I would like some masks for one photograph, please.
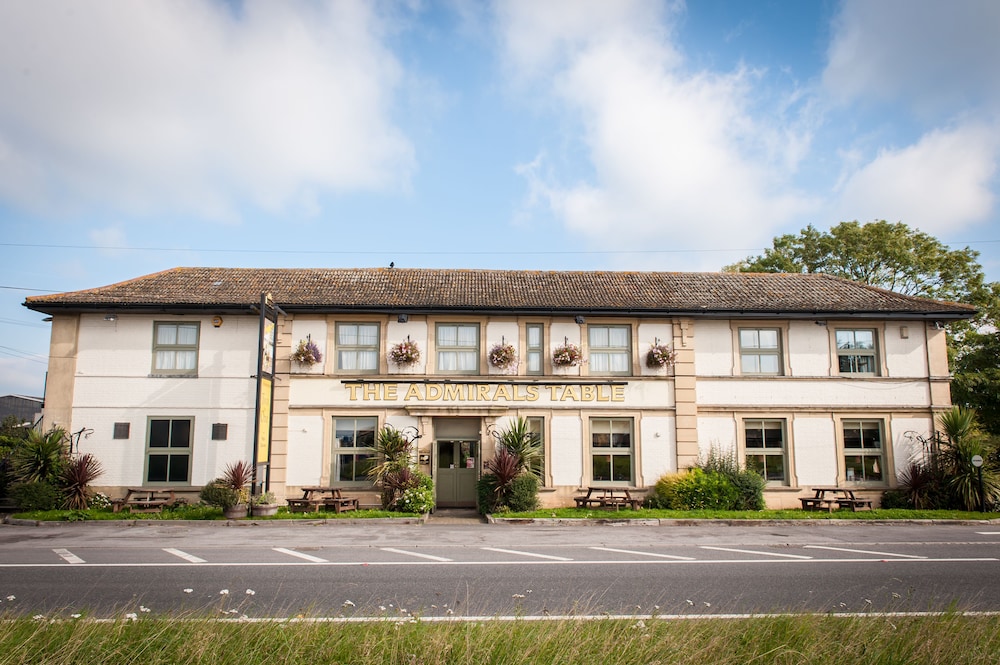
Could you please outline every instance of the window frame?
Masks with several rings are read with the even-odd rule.
[[[358,465],[357,458],[363,456],[370,456],[374,462],[377,455],[375,446],[380,426],[378,417],[371,415],[346,415],[333,415],[331,419],[330,461],[329,466],[330,484],[340,486],[356,488],[369,488],[373,486],[373,482],[367,477],[366,472],[361,474],[360,479],[357,471]],[[371,446],[353,445],[349,446],[341,445],[341,438],[337,436],[339,431],[346,431],[346,429],[338,429],[338,421],[354,421],[352,429],[353,436],[352,440],[357,441],[359,432],[358,421],[371,421],[372,427],[372,433]],[[341,455],[350,455],[354,458],[352,480],[345,480],[341,478]]]
[[[890,455],[891,446],[887,446],[888,431],[886,418],[873,416],[849,416],[840,418],[838,422],[839,449],[838,460],[840,483],[856,487],[886,487],[890,485],[890,479],[894,476],[889,471],[891,462]],[[847,460],[848,456],[861,457],[861,468],[863,473],[866,468],[865,458],[875,458],[881,467],[880,478],[876,479],[870,479],[866,477],[858,478],[853,472],[855,468],[849,468]],[[865,424],[877,426],[880,446],[876,449],[864,448],[865,439],[864,428]],[[847,447],[848,438],[847,434],[848,426],[858,424],[861,447]],[[875,450],[878,452],[865,452]]]
[[[783,331],[781,327],[757,325],[750,325],[737,327],[737,344],[739,359],[739,375],[754,376],[783,376],[785,372],[784,368]],[[759,342],[760,338],[760,333],[765,331],[775,333],[777,340],[776,346],[773,350],[769,348],[761,347]],[[761,370],[761,360],[764,356],[775,357],[777,369],[773,372]],[[744,346],[744,332],[755,333],[758,342],[758,346]],[[756,357],[758,370],[754,371],[749,371],[745,368],[744,361],[745,357]]]
[[[543,416],[525,416],[530,433],[537,435],[538,439],[538,443],[541,453],[541,458],[539,462],[538,476],[541,481],[542,486],[548,486],[548,477],[546,463],[548,459],[546,452],[546,439],[545,432],[546,418]]]
[[[591,416],[588,420],[588,439],[587,452],[590,481],[593,486],[621,486],[636,487],[637,465],[636,455],[637,449],[635,438],[636,426],[635,418],[611,415]],[[610,479],[604,480],[597,479],[595,472],[595,459],[596,455],[609,456],[608,467]],[[615,423],[627,424],[629,444],[627,448],[613,445],[613,435],[623,433],[615,431]],[[595,435],[605,433],[595,431],[595,424],[602,421],[609,423],[609,442],[607,446],[601,446],[595,445]],[[627,480],[616,478],[614,473],[615,465],[615,457],[627,457],[629,466],[629,476]]]
[[[525,374],[535,376],[545,374],[545,326],[541,323],[525,323]],[[531,330],[538,330],[538,345],[531,345]],[[531,369],[531,362],[533,356],[537,356],[538,362],[538,370]]]
[[[633,358],[632,341],[634,337],[632,324],[595,323],[587,325],[587,359],[588,375],[595,376],[633,376]],[[614,329],[625,330],[627,334],[627,339],[624,346],[610,346],[610,340],[611,336],[610,331]],[[599,329],[608,329],[609,346],[594,346],[592,334]],[[626,369],[618,371],[609,368],[613,365],[610,361],[611,356],[624,354],[626,359]],[[599,356],[608,356],[609,370],[594,371],[594,359]]]
[[[193,467],[195,428],[195,416],[148,416],[145,439],[143,479],[143,486],[190,486]],[[152,455],[167,455],[166,480],[150,480],[150,459]],[[164,421],[169,422],[168,441],[168,446],[152,446],[153,432],[153,422]],[[172,457],[187,456],[187,471],[185,480],[172,480],[170,474]],[[169,444],[173,440],[174,422],[188,422],[187,441],[187,446],[173,446]],[[175,448],[186,452],[168,453],[161,452]]]
[[[435,354],[435,373],[451,375],[479,375],[481,371],[482,359],[482,333],[481,324],[477,322],[460,322],[436,322],[434,330]],[[472,353],[475,360],[475,367],[471,369],[442,369],[442,354],[456,354],[456,361],[459,354]],[[458,344],[460,337],[457,331],[462,328],[470,328],[475,330],[475,345],[463,346]],[[456,345],[441,345],[441,329],[456,327]]]
[[[380,370],[381,346],[382,332],[380,323],[372,321],[337,321],[334,327],[335,366],[337,371],[342,373],[363,374],[377,374]],[[373,345],[341,345],[340,340],[341,326],[370,326],[375,328],[376,338]],[[342,367],[341,358],[341,352],[351,352],[358,354],[365,351],[374,353],[375,362],[373,368],[363,368],[346,369]]]
[[[743,467],[760,473],[760,469],[752,468],[747,460],[751,455],[764,457],[764,471],[763,475],[769,487],[786,487],[792,485],[791,461],[788,419],[782,417],[753,415],[755,416],[743,416],[741,433],[743,448]],[[771,480],[767,476],[767,457],[780,457],[782,465],[783,478]],[[766,431],[777,429],[781,432],[781,448],[768,447]],[[749,432],[754,424],[760,425],[762,446],[751,446]],[[777,428],[767,428],[768,424],[778,424]]]
[[[154,321],[153,325],[151,371],[151,376],[164,377],[198,376],[200,339],[200,322],[178,321]],[[195,331],[195,342],[191,344],[162,344],[158,342],[160,329],[169,326],[178,328],[178,333],[180,327],[193,327]],[[164,368],[158,367],[158,354],[165,351],[182,352],[194,352],[194,366],[190,369]]]
[[[836,355],[836,364],[837,374],[841,376],[858,376],[869,377],[881,375],[881,360],[880,355],[879,332],[878,328],[850,327],[835,326],[833,333],[833,342]],[[841,347],[839,338],[841,333],[854,333],[854,344],[856,344],[856,335],[859,332],[871,333],[872,344],[870,349],[860,349],[855,346]],[[845,371],[842,367],[841,360],[848,358],[861,358],[871,358],[872,371],[860,371],[849,369]]]

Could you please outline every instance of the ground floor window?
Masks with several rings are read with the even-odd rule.
[[[883,424],[881,420],[844,420],[843,425],[844,447],[844,462],[845,478],[847,482],[883,482],[885,466],[883,436]]]
[[[525,420],[527,420],[528,430],[535,438],[540,451],[540,455],[533,467],[539,478],[544,484],[545,480],[545,449],[544,426],[544,419],[540,417],[530,417]]]
[[[621,484],[631,485],[633,481],[633,422],[631,418],[593,418],[590,423],[591,442],[592,479],[596,483]]]
[[[146,483],[190,484],[193,418],[149,418],[146,458]]]
[[[755,471],[765,478],[769,483],[778,484],[787,484],[785,432],[785,424],[783,420],[773,419],[744,420],[745,436],[745,463],[747,469]]]
[[[331,478],[335,483],[370,483],[367,473],[375,462],[375,440],[378,423],[377,417],[336,417],[334,421],[334,440],[333,444]]]

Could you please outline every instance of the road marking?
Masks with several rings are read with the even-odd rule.
[[[400,554],[418,557],[440,562],[453,562],[453,559],[452,559],[421,553],[392,548],[380,548],[381,550]]]
[[[770,552],[748,550],[742,549],[727,548],[708,546],[699,546],[703,549],[750,554],[754,554],[804,560],[813,558],[813,557],[802,555],[789,554]]]
[[[848,552],[874,555],[881,556],[889,556],[916,559],[926,559],[926,556],[891,553],[853,549],[825,546],[807,545],[803,548],[812,549],[817,549]]]
[[[83,559],[75,555],[66,549],[53,549],[53,552],[65,560],[68,564],[84,564],[85,562]]]
[[[982,535],[1000,535],[1000,531],[996,532],[976,532],[977,534]]]
[[[604,551],[628,554],[632,554],[670,559],[684,561],[691,561],[696,560],[692,557],[688,557],[673,555],[628,550],[602,547],[590,547],[590,549]]]
[[[206,563],[206,560],[174,548],[163,548],[163,551],[176,556],[191,563]]]
[[[297,557],[313,563],[330,563],[328,560],[293,550],[279,547],[280,548],[271,548],[275,551]]]
[[[536,557],[549,560],[568,562],[573,560],[570,558],[560,557],[556,556],[527,552],[504,549],[487,547],[481,549],[502,553],[519,555],[532,557]]]

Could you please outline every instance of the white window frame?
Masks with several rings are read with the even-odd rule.
[[[593,324],[588,326],[588,374],[596,376],[628,376],[632,374],[632,326],[628,324]],[[624,344],[611,344],[612,331],[625,331],[626,337]],[[595,334],[599,334],[603,330],[607,331],[608,343],[598,345],[594,343]],[[615,357],[624,358],[624,368],[617,370],[613,369]]]
[[[740,364],[740,374],[745,375],[783,376],[782,328],[762,326],[748,326],[739,328],[737,332],[739,348]],[[774,333],[775,339],[775,347],[762,346],[761,333]],[[776,366],[774,371],[766,371],[762,369],[764,358],[773,358]],[[747,360],[752,360],[754,367],[747,369]]]
[[[375,446],[379,430],[379,422],[377,416],[357,415],[335,415],[332,419],[332,434],[330,468],[330,476],[331,484],[339,486],[358,487],[370,487],[372,483],[365,471],[358,469],[358,458],[370,457],[374,461],[376,454]],[[363,421],[364,425],[371,425],[371,446],[358,445],[359,432],[367,432],[367,429],[359,429],[359,424]],[[352,456],[352,469],[351,478],[345,480],[342,476],[342,463],[341,456]],[[348,432],[347,423],[353,421],[350,428],[352,444],[348,445],[339,434]]]
[[[152,369],[152,376],[198,376],[200,333],[200,322],[153,321]],[[184,342],[177,342],[182,329],[193,329],[194,335],[194,343]],[[193,354],[193,362],[191,367],[177,367],[178,354],[185,354],[185,357],[192,357],[187,354]],[[160,341],[161,332],[171,328],[175,329],[173,336],[174,342]]]
[[[480,373],[481,341],[481,332],[479,323],[444,322],[435,324],[436,373],[441,374],[460,374],[475,375]],[[475,340],[473,344],[462,344],[462,329],[475,330]],[[455,342],[446,344],[442,343],[442,331],[451,328],[455,328]],[[472,367],[468,366],[468,361],[463,366],[462,358],[472,361]]]
[[[879,353],[878,330],[873,328],[837,327],[834,332],[834,341],[837,357],[837,373],[846,376],[878,376],[880,372],[880,362]],[[857,347],[857,333],[866,333],[871,335],[871,347]],[[857,369],[861,358],[868,359],[871,365],[871,371]],[[842,334],[852,336],[846,345],[842,347]],[[843,360],[848,363],[847,369],[844,369]]]
[[[195,417],[151,416],[147,418],[143,476],[144,484],[149,485],[169,486],[173,485],[186,486],[191,484],[191,477],[193,462]],[[166,477],[162,480],[152,480],[150,476],[151,472],[150,458],[154,456],[167,456]],[[152,446],[154,422],[164,422],[168,422],[165,446]],[[175,439],[175,423],[187,423],[186,446],[174,445]],[[174,458],[186,457],[186,474],[171,475]],[[176,434],[179,440],[181,432],[177,430]]]
[[[770,486],[787,486],[791,484],[787,420],[783,418],[767,417],[749,417],[743,419],[744,465],[749,469],[762,472],[755,463],[752,467],[748,458],[753,457],[760,457],[763,469],[762,475]],[[774,459],[779,459],[782,466],[782,473],[780,478],[768,478],[768,462]],[[779,431],[780,439],[780,447],[768,446],[768,432]],[[762,445],[758,446],[750,446],[751,431],[760,431],[761,435],[760,441]]]
[[[635,420],[631,417],[593,416],[589,420],[589,438],[588,453],[591,482],[596,486],[635,486],[636,470]],[[608,457],[608,478],[598,478],[595,472],[595,461],[598,456]],[[615,459],[623,457],[628,459],[629,474],[627,478],[619,477],[615,474]],[[628,446],[615,445],[615,435],[619,436],[627,435]],[[608,445],[597,445],[597,436],[608,435]]]
[[[376,322],[354,321],[336,322],[335,329],[336,367],[339,372],[363,374],[373,374],[379,372],[380,354],[381,326]],[[355,341],[359,340],[360,327],[374,328],[375,334],[375,341],[371,344],[348,344],[342,343],[341,330],[350,327],[355,327]],[[374,367],[359,367],[359,360],[362,354],[370,354],[374,360]],[[356,366],[352,368],[345,368],[343,360],[348,353],[354,356]]]

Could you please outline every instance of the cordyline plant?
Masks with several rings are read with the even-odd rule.
[[[378,459],[368,471],[369,478],[381,488],[381,503],[383,509],[391,509],[401,491],[411,485],[412,465],[411,451],[412,443],[401,431],[387,425],[379,430],[375,445],[375,451]]]
[[[69,510],[87,510],[91,495],[90,485],[104,472],[100,463],[93,455],[88,453],[71,459],[64,468],[61,476],[63,487],[65,508]]]

